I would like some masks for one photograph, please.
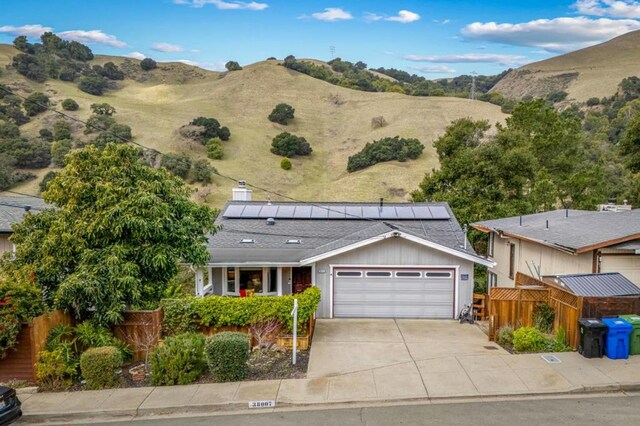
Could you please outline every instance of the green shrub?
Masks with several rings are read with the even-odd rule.
[[[564,91],[558,91],[550,93],[546,96],[546,100],[550,102],[555,103],[560,102],[566,99],[568,95],[568,93]]]
[[[59,120],[54,123],[53,132],[54,140],[58,140],[71,139],[72,136],[70,124],[64,120]]]
[[[286,132],[284,132],[273,138],[271,152],[279,156],[289,157],[309,155],[312,151],[311,147],[304,137],[300,137]]]
[[[271,122],[275,122],[283,125],[287,125],[288,121],[294,119],[294,115],[295,109],[291,106],[285,103],[277,104],[269,115],[268,118]]]
[[[549,304],[545,303],[539,305],[535,307],[533,314],[533,320],[534,326],[544,333],[550,333],[553,328],[553,324],[555,317],[555,312]]]
[[[86,389],[100,389],[116,387],[119,381],[118,375],[118,371],[122,366],[122,357],[118,348],[109,346],[103,347],[91,348],[81,354],[80,361],[80,365],[82,376],[86,381]]]
[[[246,377],[248,369],[247,364],[250,349],[249,336],[243,333],[227,332],[223,332],[210,337],[206,340],[205,349],[205,355],[208,366],[216,381],[221,382],[238,381],[242,380]]]
[[[208,158],[216,160],[221,160],[224,156],[224,152],[222,144],[222,141],[219,137],[215,137],[210,139],[207,143],[207,154]]]
[[[40,193],[44,192],[49,184],[57,175],[57,173],[53,171],[48,171],[43,177],[39,184],[39,191]]]
[[[513,345],[515,350],[519,352],[534,352],[543,351],[548,349],[548,340],[536,327],[522,327],[514,331],[513,336]]]
[[[284,170],[289,170],[292,168],[292,164],[288,157],[283,157],[280,163],[280,167]]]
[[[151,366],[151,380],[154,385],[182,385],[194,382],[205,371],[204,346],[204,335],[197,333],[186,333],[167,338],[162,346],[158,346],[151,354],[150,358]]]
[[[158,67],[156,61],[150,58],[144,58],[140,63],[141,70],[148,71],[152,70]]]
[[[59,167],[64,167],[64,157],[71,151],[73,142],[69,139],[65,139],[61,140],[57,140],[51,145],[52,165]]]
[[[96,96],[100,96],[105,92],[103,91],[107,88],[107,84],[102,77],[96,76],[87,76],[79,78],[78,88],[82,91]]]
[[[216,169],[205,159],[201,159],[193,162],[193,164],[189,172],[189,180],[192,182],[200,182],[206,184],[210,184],[213,180],[213,174],[216,173]]]
[[[49,129],[43,128],[39,130],[39,134],[40,138],[48,142],[52,142],[54,140],[54,136],[52,132]]]
[[[497,335],[496,341],[501,345],[513,345],[514,332],[514,328],[512,326],[507,324],[499,328]]]
[[[73,373],[69,368],[65,360],[62,349],[58,349],[53,351],[44,350],[39,353],[37,362],[35,364],[35,373],[37,384],[44,390],[59,390],[67,388],[72,384],[71,377]]]
[[[66,98],[68,99],[63,100],[61,106],[62,104],[62,108],[66,111],[76,111],[80,108],[79,107],[78,103],[74,100],[70,98]]]
[[[163,154],[160,163],[160,167],[164,168],[175,175],[183,179],[187,178],[192,165],[192,160],[184,153],[179,154]]]
[[[23,106],[28,116],[34,116],[38,114],[47,110],[50,102],[50,100],[48,96],[40,92],[34,92],[25,99]]]
[[[371,143],[367,143],[361,151],[348,158],[347,172],[352,172],[357,171],[378,163],[395,160],[403,162],[409,159],[416,159],[421,155],[424,149],[424,145],[417,139],[407,139],[396,136],[392,138],[389,137],[378,140]]]
[[[176,334],[183,331],[196,331],[199,326],[211,327],[230,326],[248,326],[265,318],[276,318],[283,326],[283,331],[290,334],[293,329],[293,320],[290,313],[293,308],[294,299],[298,299],[298,334],[304,333],[309,320],[316,311],[320,301],[321,295],[318,287],[312,286],[300,294],[281,296],[268,296],[239,298],[219,296],[212,296],[201,298],[173,299],[166,299],[161,302],[164,310],[163,330],[167,334]]]
[[[600,99],[597,97],[591,97],[593,98],[589,98],[586,102],[586,105],[592,107],[590,106],[595,106],[599,104],[600,104]]]
[[[229,61],[225,64],[225,68],[229,71],[237,71],[242,70],[242,68],[237,61]]]

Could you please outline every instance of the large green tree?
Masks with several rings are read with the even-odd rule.
[[[34,271],[36,284],[42,289],[48,304],[70,311],[80,317],[92,309],[95,319],[103,324],[116,323],[122,319],[122,312],[130,306],[147,306],[159,300],[168,283],[177,274],[179,261],[200,265],[209,258],[206,247],[207,233],[217,231],[214,225],[215,211],[190,200],[191,191],[183,181],[165,170],[148,167],[141,159],[141,151],[128,145],[108,144],[104,150],[91,146],[68,154],[66,165],[47,186],[43,196],[53,208],[29,214],[21,224],[15,226],[12,240],[16,246],[15,261],[18,266],[25,266]]]

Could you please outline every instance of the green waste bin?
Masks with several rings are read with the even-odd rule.
[[[629,338],[629,355],[636,355],[640,354],[640,315],[620,315],[619,317],[632,325],[632,332]]]

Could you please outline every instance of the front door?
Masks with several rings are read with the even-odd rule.
[[[292,270],[292,289],[293,293],[301,293],[312,285],[312,267],[293,267]]]

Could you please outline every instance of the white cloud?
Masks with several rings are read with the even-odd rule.
[[[146,56],[140,52],[136,51],[133,51],[126,55],[126,57],[141,60],[146,58]]]
[[[87,44],[100,44],[118,48],[127,47],[126,43],[119,40],[113,35],[107,34],[100,30],[92,30],[88,31],[82,30],[73,30],[56,33],[62,39],[75,41]]]
[[[215,0],[174,0],[174,4],[192,5],[193,7],[200,8],[208,4],[212,4],[217,8],[221,10],[251,10],[258,11],[268,8],[268,4],[264,3],[259,3],[254,1],[248,2],[232,0],[231,1]]]
[[[518,66],[528,62],[526,56],[520,55],[497,54],[483,53],[467,53],[469,54],[447,55],[437,56],[405,55],[404,59],[416,62],[441,63],[494,63],[506,66]]]
[[[453,74],[457,72],[456,70],[448,66],[444,65],[441,65],[437,66],[432,66],[418,67],[412,68],[422,73],[429,74]]]
[[[557,52],[564,52],[579,49],[603,42],[633,30],[640,29],[640,22],[635,20],[627,19],[614,20],[605,18],[593,19],[583,16],[548,19],[542,19],[521,23],[503,23],[489,22],[485,23],[477,22],[468,25],[462,29],[463,36],[468,40],[486,41],[511,45],[543,48],[548,51]]]
[[[53,29],[50,27],[43,26],[39,24],[32,25],[14,26],[8,25],[0,27],[0,33],[3,33],[18,36],[25,36],[31,38],[36,38],[40,37],[43,33],[47,32],[51,32]]]
[[[364,17],[365,22],[375,22],[383,19],[384,17],[381,15],[374,13],[369,12],[365,12]]]
[[[640,2],[629,0],[578,0],[573,6],[579,14],[597,16],[606,16],[616,18],[640,18]]]
[[[420,19],[420,15],[416,13],[406,10],[400,10],[396,16],[390,16],[392,17],[383,18],[387,21],[397,22],[402,23],[409,23],[417,21]]]
[[[157,42],[152,45],[151,49],[156,51],[168,53],[184,52],[186,49],[181,46],[163,42]]]
[[[225,71],[225,62],[215,62],[203,63],[191,60],[185,59],[178,59],[170,62],[179,62],[187,65],[194,66],[205,69],[213,71]]]
[[[350,20],[354,18],[351,13],[340,8],[335,8],[331,7],[329,8],[325,8],[323,12],[317,12],[311,14],[311,18],[318,20],[331,22],[335,21],[344,20]]]

